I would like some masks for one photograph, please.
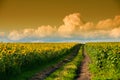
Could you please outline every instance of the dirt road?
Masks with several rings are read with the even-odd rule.
[[[79,75],[77,79],[75,80],[90,80],[90,74],[88,70],[88,65],[90,61],[90,59],[85,50],[83,46],[83,54],[84,58],[80,66],[80,68],[78,72],[79,72]]]
[[[36,73],[33,77],[28,80],[43,80],[52,73],[56,70],[58,69],[65,64],[70,61],[75,57],[75,54],[76,56],[79,50],[81,45],[77,45],[75,49],[72,51],[70,55],[69,55],[63,60],[55,65],[49,67],[41,72]]]

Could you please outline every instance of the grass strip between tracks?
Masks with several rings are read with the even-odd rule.
[[[73,79],[77,76],[77,72],[79,65],[80,65],[83,58],[82,53],[82,47],[81,47],[78,53],[73,59],[73,60],[69,62],[54,72],[45,79],[46,80],[75,80]]]

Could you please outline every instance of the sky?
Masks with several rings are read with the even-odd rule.
[[[120,0],[58,0],[10,0],[0,0],[0,41],[6,42],[5,41],[9,42],[13,41],[14,42],[45,42],[52,42],[57,41],[55,42],[64,41],[113,41],[120,41]]]

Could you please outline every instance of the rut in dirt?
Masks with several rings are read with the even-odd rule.
[[[78,77],[77,76],[76,80],[91,80],[90,75],[91,77],[89,70],[88,71],[88,66],[90,62],[90,59],[86,52],[85,48],[84,47],[83,45],[83,53],[82,51],[84,59],[83,60],[81,63],[80,68],[79,66]]]
[[[49,67],[41,72],[36,73],[32,78],[28,79],[29,80],[43,80],[52,73],[61,67],[65,64],[72,60],[77,54],[79,50],[82,45],[83,44],[78,44],[80,45],[77,45],[75,49],[69,54],[71,55],[66,56],[66,58],[60,62],[59,61],[56,65],[52,66]]]

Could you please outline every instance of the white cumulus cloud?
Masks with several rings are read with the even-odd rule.
[[[115,38],[120,38],[120,27],[118,28],[114,28],[116,29],[111,30],[110,35],[110,37]]]
[[[4,37],[5,36],[5,32],[0,32],[0,37]]]
[[[35,29],[33,28],[27,28],[19,31],[17,30],[11,31],[8,36],[9,39],[12,40],[18,40],[26,38],[40,38],[49,37],[47,38],[52,37],[61,37],[72,38],[76,37],[89,38],[120,38],[120,16],[116,16],[112,19],[107,19],[98,21],[98,22],[99,23],[95,24],[91,21],[89,21],[85,23],[81,17],[82,16],[78,13],[72,13],[74,14],[67,15],[63,20],[63,24],[61,24],[61,25],[57,27],[53,27],[49,25],[45,26],[41,26]],[[4,33],[0,33],[0,36],[4,35]]]
[[[49,26],[41,26],[36,29],[28,28],[27,30],[27,28],[19,31],[15,30],[10,32],[10,34],[8,36],[9,39],[12,40],[19,40],[25,38],[33,38],[31,37],[36,38],[40,38],[50,36],[56,31],[55,29],[57,28],[52,27],[48,25]]]
[[[87,22],[85,23],[83,22],[79,13],[73,13],[75,14],[71,14],[67,16],[63,19],[64,24],[58,28],[58,32],[60,36],[65,37],[74,37],[74,36],[86,38],[109,38],[107,37],[112,38],[120,38],[120,35],[119,37],[120,33],[119,34],[120,30],[120,16],[115,16],[115,18],[113,19],[109,19],[101,20],[96,24],[95,24],[92,22]]]
[[[79,13],[73,13],[75,14],[71,14],[67,16],[63,19],[64,24],[62,25],[58,28],[58,34],[63,37],[73,37],[70,35],[74,35],[76,31],[79,27],[79,26],[83,25],[83,22]]]

